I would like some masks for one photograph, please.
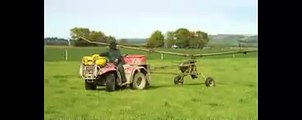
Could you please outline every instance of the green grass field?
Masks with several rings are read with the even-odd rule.
[[[258,120],[258,85],[257,54],[238,55],[234,58],[230,55],[215,57],[211,57],[198,60],[198,70],[204,72],[205,75],[213,77],[216,81],[216,87],[208,88],[204,86],[204,81],[200,75],[198,79],[192,80],[189,76],[185,77],[185,82],[183,86],[175,86],[173,82],[174,75],[158,74],[152,74],[151,88],[144,90],[136,90],[126,89],[113,92],[105,92],[104,87],[100,87],[95,91],[86,91],[84,88],[84,82],[78,74],[79,70],[79,64],[83,55],[89,55],[100,52],[102,48],[68,48],[69,54],[68,61],[64,61],[64,54],[65,48],[55,48],[46,48],[45,54],[44,71],[44,106],[45,120],[52,120],[58,119],[65,120],[156,120]],[[150,54],[145,53],[148,57],[148,62],[154,67],[168,65],[176,65],[184,59],[180,57],[167,55],[164,60],[160,60],[160,54]],[[179,72],[177,68],[160,69],[158,72]],[[143,54],[143,52],[128,50],[124,50],[123,53],[134,54]]]

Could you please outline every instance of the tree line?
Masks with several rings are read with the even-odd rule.
[[[63,38],[53,37],[48,37],[44,38],[44,44],[47,45],[62,45],[66,46],[69,45],[68,40]]]
[[[71,32],[70,37],[71,35],[71,39],[75,40],[75,41],[74,45],[77,46],[97,46],[96,44],[90,43],[87,42],[81,39],[79,39],[79,35],[80,36],[84,37],[92,41],[98,42],[102,42],[107,43],[112,40],[116,40],[116,38],[112,36],[108,35],[107,37],[103,32],[99,31],[89,30],[89,28],[75,27],[70,30]]]
[[[170,48],[174,46],[178,47],[179,48],[197,48],[201,49],[208,44],[209,40],[209,37],[207,33],[202,31],[189,31],[188,29],[184,28],[180,28],[175,31],[167,31],[165,35],[163,35],[161,31],[157,30],[151,34],[150,38],[147,41],[147,47],[152,48],[161,47]]]
[[[207,33],[199,30],[197,31],[189,31],[188,29],[184,28],[180,28],[174,31],[167,31],[164,35],[161,31],[157,30],[153,32],[147,40],[146,42],[147,42],[145,46],[149,48],[154,48],[163,47],[168,48],[175,47],[175,46],[179,48],[197,48],[201,49],[205,46],[206,46],[209,41],[209,37]],[[79,35],[80,36],[84,37],[92,41],[108,43],[112,40],[116,40],[117,39],[116,38],[110,35],[105,35],[103,32],[99,31],[89,30],[89,28],[75,27],[70,30],[72,34],[70,34],[72,39],[75,40],[74,45],[77,46],[96,46],[96,44],[89,43],[81,39],[79,39]],[[128,43],[127,39],[119,39],[121,40],[117,40],[120,44],[128,44]]]

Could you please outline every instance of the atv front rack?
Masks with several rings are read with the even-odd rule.
[[[81,66],[80,73],[83,79],[89,80],[96,79],[98,70],[97,71],[98,66],[96,64],[90,65],[85,65],[81,64]]]

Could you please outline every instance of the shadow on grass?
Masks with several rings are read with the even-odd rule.
[[[186,83],[188,84],[184,83],[184,85],[205,85],[204,81],[203,83]],[[226,83],[222,83],[218,82],[220,83],[215,82],[216,85],[229,85]]]
[[[211,107],[216,107],[223,106],[223,104],[211,103],[207,103],[209,104],[205,104]]]
[[[197,85],[204,85],[206,83],[184,83],[184,85],[196,86]]]
[[[121,91],[130,89],[132,88],[121,87],[117,87],[116,86],[115,91]],[[99,86],[95,89],[98,91],[106,91],[106,87],[104,86]]]
[[[147,88],[149,90],[161,88],[169,88],[177,86],[175,85],[153,85],[155,86],[152,85]]]
[[[151,89],[152,91],[152,89],[165,88],[179,87],[186,86],[205,86],[205,83],[185,83],[181,85],[176,85],[172,84],[168,85],[157,85],[151,86],[147,89]],[[227,85],[229,84],[223,83],[216,83],[216,85]]]
[[[204,83],[185,83],[181,85],[168,84],[170,85],[157,85],[151,86],[147,89],[151,89],[152,91],[152,89],[165,88],[179,87],[186,86],[191,86],[204,85]]]
[[[205,86],[205,83],[185,83],[182,85],[167,84],[165,85],[152,85],[146,88],[146,90],[151,90],[165,88],[181,87],[184,86]],[[132,89],[133,91],[133,88],[129,87],[116,87],[116,90],[114,91],[119,91],[130,90]],[[106,91],[106,87],[104,86],[98,86],[96,90],[99,91]],[[224,83],[217,83],[220,85],[227,85]]]

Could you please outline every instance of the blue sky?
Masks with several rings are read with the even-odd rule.
[[[122,38],[148,38],[154,30],[159,30],[165,33],[183,27],[193,31],[200,30],[212,34],[258,34],[257,12],[258,6],[257,0],[44,0],[44,37],[51,37],[70,38],[70,29],[74,27],[85,27],[91,30],[102,31],[107,35],[111,35],[119,39]]]

